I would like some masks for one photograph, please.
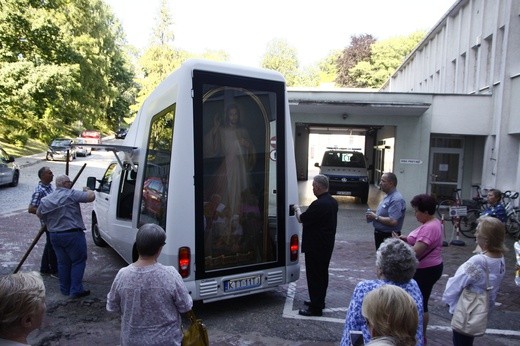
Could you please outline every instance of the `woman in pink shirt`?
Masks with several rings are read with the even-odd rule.
[[[426,341],[426,332],[429,319],[428,308],[428,301],[434,284],[438,281],[441,276],[443,271],[442,251],[443,238],[442,223],[434,216],[436,210],[437,202],[435,198],[430,195],[425,194],[421,194],[414,197],[411,202],[411,206],[414,208],[416,218],[422,225],[415,229],[407,236],[399,236],[395,233],[393,237],[398,237],[412,246],[419,262],[414,278],[417,282],[421,291],[423,297],[424,311],[423,326],[424,324],[424,337]]]

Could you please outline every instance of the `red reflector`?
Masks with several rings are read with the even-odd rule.
[[[191,255],[190,248],[188,247],[181,247],[180,249],[179,247],[178,262],[179,275],[180,274],[182,278],[185,278],[189,276],[190,272]]]
[[[295,261],[298,259],[299,245],[299,240],[297,235],[293,235],[291,236],[290,245],[290,259],[291,261]]]

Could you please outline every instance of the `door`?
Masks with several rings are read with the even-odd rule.
[[[112,186],[113,174],[117,166],[117,163],[111,163],[105,172],[98,189],[98,193],[96,197],[97,223],[99,228],[105,236],[109,228],[110,216],[110,199]]]
[[[285,102],[283,82],[242,77],[199,71],[194,71],[194,115],[196,127],[194,152],[196,158],[195,179],[202,184],[195,184],[196,198],[196,216],[199,223],[197,228],[205,231],[196,233],[197,248],[205,251],[197,251],[197,278],[222,276],[223,271],[238,271],[240,267],[261,268],[280,266],[285,260],[285,214],[283,210],[285,195],[284,179],[285,153]]]
[[[429,189],[431,194],[435,196],[439,201],[448,198],[453,198],[454,194],[454,189],[460,188],[462,181],[463,148],[431,148],[430,161],[430,174]]]

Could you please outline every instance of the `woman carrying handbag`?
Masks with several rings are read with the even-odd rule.
[[[482,253],[473,256],[459,267],[453,277],[448,280],[442,299],[449,307],[449,312],[455,315],[452,320],[453,338],[453,346],[472,346],[475,336],[480,336],[484,334],[488,315],[495,303],[496,296],[505,273],[505,264],[503,253],[508,250],[504,246],[505,232],[504,224],[498,219],[488,216],[479,218],[479,223],[476,230],[476,242],[482,249]],[[473,301],[473,307],[464,306],[468,301]],[[469,295],[474,295],[472,300],[463,299]],[[474,311],[484,311],[479,314],[470,314]],[[477,325],[481,325],[481,331],[476,330]],[[479,305],[475,306],[477,301],[483,302]]]

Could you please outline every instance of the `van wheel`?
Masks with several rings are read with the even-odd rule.
[[[368,200],[368,194],[366,195],[362,195],[360,198],[362,204],[367,204]]]
[[[106,247],[107,245],[107,243],[102,239],[100,234],[98,225],[96,219],[95,221],[95,217],[93,217],[92,222],[92,236],[94,244],[100,247]]]

